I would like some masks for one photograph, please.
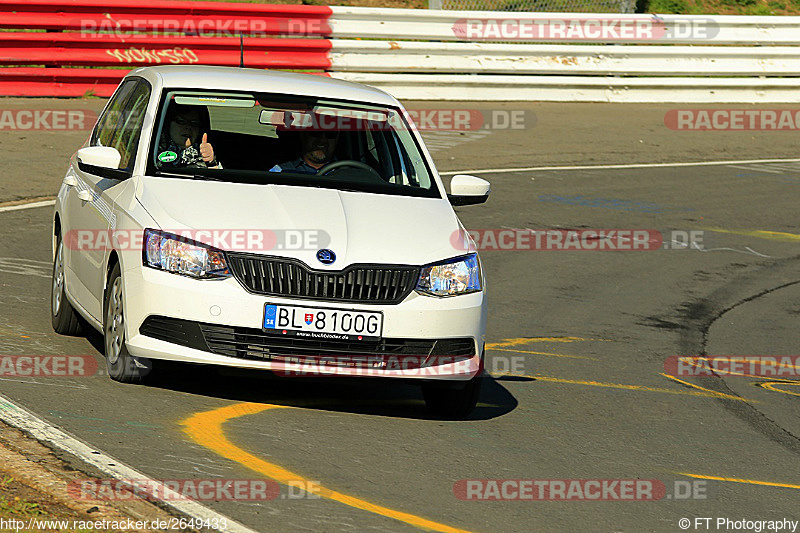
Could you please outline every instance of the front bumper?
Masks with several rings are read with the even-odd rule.
[[[484,292],[445,298],[423,296],[413,292],[398,305],[383,305],[305,300],[250,294],[233,278],[222,280],[198,280],[136,265],[123,273],[127,346],[132,355],[146,358],[267,370],[288,376],[342,375],[430,379],[466,380],[480,373],[486,327],[486,301]],[[364,344],[316,341],[311,343],[297,342],[288,347],[286,337],[272,337],[262,332],[264,306],[266,302],[278,304],[297,304],[315,307],[380,311],[385,316],[381,343]]]

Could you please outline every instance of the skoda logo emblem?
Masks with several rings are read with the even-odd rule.
[[[334,263],[336,259],[336,255],[332,250],[328,249],[320,249],[316,255],[318,260],[322,263],[328,265]]]

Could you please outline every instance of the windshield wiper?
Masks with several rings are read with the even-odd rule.
[[[220,181],[225,181],[215,177],[211,177],[201,174],[178,173],[174,173],[158,170],[155,175],[183,178],[187,178],[199,180]]]

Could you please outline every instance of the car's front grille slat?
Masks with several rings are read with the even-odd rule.
[[[233,275],[248,291],[259,294],[321,300],[348,302],[362,302],[380,304],[398,304],[413,290],[419,275],[419,267],[384,265],[355,265],[340,271],[315,271],[299,261],[282,258],[235,253],[227,253]]]
[[[263,286],[266,278],[264,264],[260,262],[257,262],[259,275],[260,275],[260,280],[258,280],[258,285],[263,291]]]
[[[391,285],[393,287],[392,298],[394,298],[397,296],[397,292],[399,287],[405,285],[405,276],[406,274],[399,271],[393,271],[393,279]]]

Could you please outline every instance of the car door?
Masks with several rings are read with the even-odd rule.
[[[77,182],[67,199],[72,234],[77,236],[68,262],[67,285],[87,312],[97,320],[102,322],[102,305],[105,276],[104,266],[112,245],[108,232],[115,227],[114,201],[127,186],[135,158],[139,138],[150,94],[150,86],[145,80],[133,79],[125,82],[115,94],[98,122],[90,140],[90,146],[106,146],[116,148],[121,156],[118,169],[106,169],[90,168],[77,162],[73,168]]]

